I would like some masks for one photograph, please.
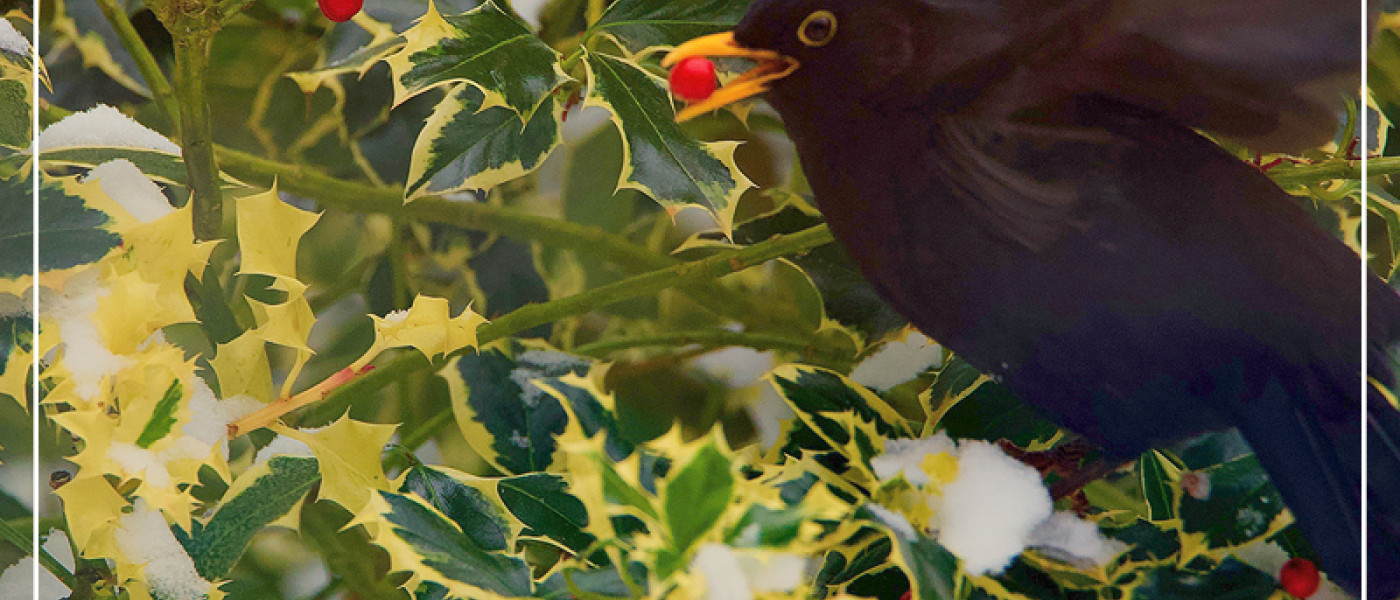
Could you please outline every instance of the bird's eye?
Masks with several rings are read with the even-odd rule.
[[[836,32],[837,22],[835,15],[829,11],[819,10],[808,15],[804,20],[798,30],[798,37],[804,44],[810,47],[820,47],[830,42]]]

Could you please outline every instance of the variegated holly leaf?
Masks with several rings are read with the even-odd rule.
[[[385,59],[392,70],[395,106],[430,88],[468,81],[485,93],[482,108],[504,106],[528,120],[549,92],[568,79],[560,67],[558,54],[534,35],[527,25],[504,11],[492,1],[477,8],[460,15],[443,17],[432,5],[414,27],[403,33],[406,43],[402,49]]]
[[[590,32],[610,34],[631,52],[658,46],[674,46],[689,39],[729,29],[734,26],[745,13],[749,4],[748,0],[620,0],[613,3],[597,22],[590,28]]]
[[[752,184],[737,167],[733,155],[738,142],[700,142],[685,134],[674,121],[675,111],[663,80],[647,72],[634,62],[621,58],[589,52],[584,58],[591,86],[584,105],[603,107],[612,113],[612,119],[622,135],[624,144],[624,160],[619,187],[636,189],[648,195],[671,211],[690,205],[699,205],[713,213],[726,235],[730,234],[738,198]]]
[[[254,537],[262,528],[284,516],[298,504],[320,477],[317,460],[309,457],[275,456],[266,463],[255,466],[240,476],[226,494],[218,509],[207,523],[193,522],[194,529],[187,537],[177,530],[180,541],[190,555],[200,576],[210,580],[217,580],[227,575]]]
[[[41,272],[68,268],[97,261],[122,242],[120,236],[109,229],[112,221],[107,214],[92,206],[87,199],[73,194],[57,181],[45,180],[39,189],[39,204],[42,208],[39,214],[39,268]],[[30,184],[28,179],[14,178],[0,183],[0,224],[0,278],[11,278],[29,275],[32,269],[32,250],[35,231],[31,230],[33,203],[28,201]]]
[[[369,510],[380,524],[373,541],[388,552],[393,570],[409,572],[424,581],[442,586],[454,597],[487,599],[528,597],[533,589],[529,565],[518,558],[484,548],[474,539],[464,533],[456,523],[434,507],[415,496],[379,491],[370,499]]]
[[[411,159],[406,197],[411,200],[426,194],[444,193],[466,189],[488,189],[526,174],[536,169],[560,142],[561,107],[552,95],[548,97],[527,123],[523,123],[518,113],[504,107],[483,108],[485,94],[473,84],[460,84],[438,105],[420,133]]]
[[[619,438],[611,397],[585,379],[591,364],[586,359],[550,349],[528,349],[518,344],[511,347],[493,347],[454,358],[440,373],[447,382],[457,422],[475,451],[494,466],[504,472],[518,474],[557,469],[561,450],[558,442],[573,417],[584,435],[591,436],[606,429],[609,454],[616,459],[631,453],[631,446]]]

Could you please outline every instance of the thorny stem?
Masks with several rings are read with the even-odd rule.
[[[279,163],[234,150],[218,147],[218,158],[224,170],[237,179],[270,187],[274,179],[281,190],[315,199],[324,205],[359,212],[407,216],[418,221],[447,224],[462,228],[496,233],[524,242],[538,242],[551,247],[576,250],[600,256],[634,274],[679,265],[679,259],[657,253],[601,228],[526,214],[520,211],[478,202],[454,202],[435,197],[422,198],[404,205],[401,189],[350,182],[335,178],[308,167]],[[775,321],[772,315],[756,306],[750,299],[734,295],[709,281],[702,286],[687,291],[699,303],[743,324],[750,329],[783,329],[808,338],[814,337],[792,323]]]
[[[647,347],[681,347],[694,344],[709,349],[735,346],[760,350],[782,350],[800,354],[809,359],[842,362],[849,362],[851,357],[832,355],[807,341],[780,334],[734,331],[716,329],[707,330],[668,332],[653,335],[607,339],[577,346],[571,351],[581,355],[600,357],[619,351]]]
[[[174,135],[179,137],[180,112],[173,88],[161,70],[154,56],[142,40],[129,19],[125,11],[116,0],[96,0],[101,9],[148,86],[154,101],[161,109],[170,123],[175,128]]]
[[[824,223],[792,234],[774,236],[768,240],[744,248],[722,252],[706,258],[650,272],[552,301],[524,306],[480,327],[477,333],[479,346],[562,318],[585,313],[625,300],[657,293],[666,288],[696,284],[738,272],[776,258],[806,251],[833,242],[834,238]],[[330,384],[324,382],[291,398],[275,401],[267,407],[229,426],[230,438],[270,423],[285,413],[320,399],[345,394],[366,393],[380,388],[406,374],[428,366],[411,353],[404,353],[385,363],[371,373]],[[336,376],[353,369],[353,365]]]

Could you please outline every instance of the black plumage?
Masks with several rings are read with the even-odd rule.
[[[827,223],[878,291],[919,328],[1115,457],[1126,458],[1204,430],[1237,427],[1263,464],[1333,579],[1355,593],[1361,580],[1360,447],[1363,400],[1371,434],[1370,537],[1372,598],[1400,594],[1400,417],[1382,398],[1362,398],[1361,290],[1370,306],[1370,376],[1390,381],[1385,348],[1400,338],[1400,297],[1364,269],[1357,254],[1316,227],[1297,204],[1256,168],[1233,157],[1193,129],[1203,129],[1264,150],[1295,150],[1323,143],[1333,135],[1342,98],[1357,92],[1362,20],[1356,3],[1343,1],[1101,0],[757,0],[734,31],[683,45],[667,61],[691,55],[748,56],[760,66],[691,114],[762,91],[783,118]]]

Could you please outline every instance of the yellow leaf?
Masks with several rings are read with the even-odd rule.
[[[228,343],[218,345],[217,353],[210,363],[218,378],[222,397],[229,398],[239,395],[248,395],[264,402],[272,401],[272,380],[263,337],[254,332],[246,332]]]
[[[86,550],[96,535],[109,535],[128,503],[115,491],[104,477],[97,475],[75,479],[54,491],[63,501],[70,537],[81,551]]]
[[[136,268],[146,280],[159,283],[172,283],[182,286],[187,271],[201,277],[217,241],[198,243],[194,241],[191,223],[191,205],[187,205],[150,223],[137,225],[124,233],[124,239],[132,250],[131,255]],[[184,290],[178,290],[182,297]]]
[[[102,338],[109,350],[118,355],[131,354],[156,331],[173,323],[192,322],[197,319],[179,283],[165,286],[146,281],[139,272],[129,272],[108,283],[108,295],[99,298],[97,311],[92,316],[102,334]]]
[[[272,428],[277,432],[307,444],[312,450],[318,461],[322,476],[320,497],[338,503],[353,513],[358,513],[368,502],[371,490],[388,489],[388,482],[381,467],[380,453],[396,429],[396,425],[376,424],[353,421],[345,415],[334,423],[316,432],[299,431],[274,422]]]
[[[376,333],[375,350],[399,347],[413,347],[430,359],[467,347],[477,347],[477,328],[486,320],[468,308],[455,318],[450,316],[450,308],[447,299],[418,295],[408,311],[397,311],[382,318],[372,315]]]
[[[281,278],[296,279],[296,253],[300,238],[319,220],[319,214],[306,212],[281,201],[275,187],[267,192],[242,198],[237,201],[238,239],[242,256],[240,273],[261,273]]]
[[[255,331],[264,340],[283,346],[300,350],[307,353],[313,352],[308,344],[310,331],[315,322],[315,317],[304,295],[299,293],[290,294],[286,302],[274,305],[264,304],[249,298],[248,302],[253,311],[257,327]]]

